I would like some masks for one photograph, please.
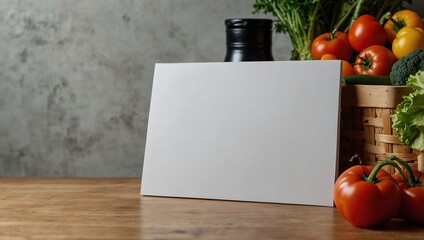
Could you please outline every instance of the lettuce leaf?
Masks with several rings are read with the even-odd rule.
[[[412,87],[414,91],[423,92],[424,90],[424,71],[420,70],[415,75],[411,75],[408,79],[406,83],[406,86]]]
[[[408,95],[403,97],[403,101],[397,106],[395,114],[391,116],[393,123],[392,127],[396,130],[399,140],[405,145],[417,150],[424,151],[424,72],[420,71],[417,74],[410,76],[407,82],[407,86],[411,86],[415,91]]]

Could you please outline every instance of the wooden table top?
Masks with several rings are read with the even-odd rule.
[[[373,229],[363,229],[352,226],[341,217],[335,208],[277,204],[190,199],[151,197],[140,197],[140,178],[0,178],[0,239],[168,239],[423,239],[424,227],[410,225],[399,219],[392,220],[386,226]]]

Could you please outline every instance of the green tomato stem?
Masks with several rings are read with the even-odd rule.
[[[372,60],[367,57],[365,53],[365,58],[360,56],[358,56],[356,57],[362,60],[362,63],[358,64],[354,64],[357,65],[362,65],[364,70],[368,70],[371,69],[372,65]]]
[[[406,171],[408,176],[408,180],[406,179],[402,170],[399,171],[403,178],[405,183],[410,187],[420,186],[424,184],[418,181],[420,180],[418,180],[420,176],[419,175],[416,179],[411,168],[405,161],[401,159],[396,156],[393,155],[388,158],[388,160],[389,160],[398,162],[405,170]]]
[[[336,34],[337,30],[338,29],[334,29],[331,33],[329,37],[326,37],[326,40],[329,41],[330,41],[337,38]]]
[[[361,157],[357,154],[353,155],[349,160],[349,162],[352,162],[357,159],[358,160],[360,165],[363,165],[363,162]]]
[[[392,159],[387,159],[380,162],[374,167],[369,176],[364,176],[364,180],[365,180],[371,183],[376,183],[378,182],[378,178],[377,180],[376,176],[378,172],[383,166],[388,165],[395,167],[398,171],[402,172],[402,170],[399,166],[399,165],[395,163]]]

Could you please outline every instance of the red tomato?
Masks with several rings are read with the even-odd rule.
[[[321,58],[319,59],[322,60],[336,60],[337,58],[335,55],[331,54],[323,54]]]
[[[359,227],[369,227],[378,225],[385,222],[395,215],[399,208],[401,200],[401,190],[395,179],[388,173],[384,170],[380,168],[375,176],[375,181],[369,181],[368,177],[374,168],[373,166],[363,166],[357,165],[348,169],[340,175],[335,184],[334,189],[334,198],[335,204],[338,210],[343,217],[352,224]]]
[[[353,75],[354,75],[354,71],[352,66],[348,61],[342,60],[342,77]]]
[[[325,54],[331,54],[335,55],[337,59],[345,60],[349,61],[353,53],[353,50],[349,44],[348,35],[343,32],[333,32],[329,33],[325,33],[315,38],[311,46],[312,57],[315,59],[320,59]]]
[[[370,46],[375,45],[385,45],[387,38],[386,32],[384,28],[378,21],[374,16],[368,15],[362,15],[354,21],[349,31],[348,36],[349,42],[353,49],[359,52]]]
[[[408,183],[405,183],[400,173],[398,173],[393,176],[399,183],[402,190],[402,200],[401,205],[397,214],[402,218],[410,222],[420,224],[424,224],[424,186],[419,183],[424,182],[424,175],[420,172],[416,170],[413,170],[413,174],[415,178],[419,177],[418,181],[415,186],[408,186]],[[409,182],[409,175],[405,172],[404,175]]]
[[[342,62],[342,77],[353,75],[354,75],[354,71],[352,66],[349,62],[345,60],[341,60]],[[332,54],[324,54],[321,58],[321,60],[337,60],[336,56]]]
[[[352,66],[349,62],[345,60],[341,60],[342,62],[342,77],[353,75],[354,75],[354,71]],[[321,60],[337,60],[336,56],[332,54],[324,54],[321,58]]]
[[[374,45],[365,49],[360,53],[356,59],[354,66],[354,70],[355,74],[375,75],[382,76],[388,76],[390,73],[392,65],[396,62],[396,58],[390,50],[382,46],[378,45]]]

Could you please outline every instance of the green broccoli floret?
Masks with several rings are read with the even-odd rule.
[[[401,58],[392,66],[390,74],[390,79],[393,85],[397,86],[401,86],[405,85],[410,75],[414,75],[420,70],[424,70],[424,49],[418,49]]]

